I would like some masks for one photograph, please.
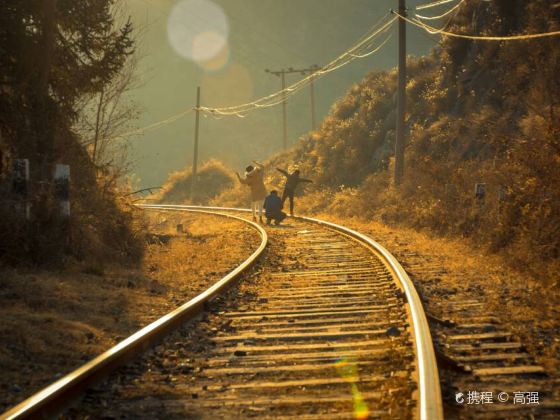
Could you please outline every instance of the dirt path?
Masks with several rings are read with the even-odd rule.
[[[0,412],[4,410],[94,357],[145,325],[158,318],[200,293],[248,257],[258,245],[260,240],[256,232],[241,222],[210,216],[154,212],[149,216],[152,234],[146,245],[146,254],[141,267],[136,268],[77,265],[59,273],[27,269],[0,271],[0,386]],[[176,234],[176,224],[183,224],[184,233]]]

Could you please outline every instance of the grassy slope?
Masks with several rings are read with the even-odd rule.
[[[490,250],[502,252],[512,264],[537,272],[543,269],[548,272],[540,277],[554,283],[560,263],[560,120],[557,116],[560,94],[560,42],[557,37],[536,41],[500,44],[475,42],[458,39],[445,38],[430,57],[409,60],[407,92],[409,138],[406,153],[406,172],[403,184],[397,191],[392,185],[396,75],[395,71],[371,73],[335,104],[319,130],[302,139],[295,148],[269,161],[269,185],[278,185],[280,181],[273,168],[297,165],[305,176],[316,182],[306,188],[307,194],[299,200],[300,211],[314,212],[327,210],[341,216],[357,216],[426,230],[444,235],[468,237]],[[468,2],[449,28],[455,32],[504,34],[553,30],[558,25],[560,10],[550,8],[546,1],[537,0],[532,2]],[[485,183],[487,192],[484,204],[474,198],[474,183]],[[232,195],[223,194],[224,202]]]
[[[209,160],[202,165],[197,173],[197,187],[194,192],[195,196],[191,198],[190,195],[192,179],[192,168],[188,167],[183,170],[176,172],[170,174],[161,191],[154,198],[156,201],[164,203],[187,203],[206,204],[212,199],[223,191],[234,187],[235,183],[234,177],[231,170],[226,167],[223,163],[217,160]]]
[[[173,236],[169,244],[155,243],[147,244],[141,268],[134,270],[116,266],[104,267],[99,265],[79,266],[55,273],[44,270],[20,269],[0,269],[0,316],[3,320],[0,326],[0,396],[0,412],[107,349],[143,326],[163,315],[207,288],[249,256],[258,244],[258,236],[249,228],[235,221],[228,221],[209,216],[189,216],[163,214],[153,214],[151,222],[158,234]],[[173,234],[177,223],[182,223],[187,233],[178,237]],[[228,253],[223,252],[223,242],[228,244]]]

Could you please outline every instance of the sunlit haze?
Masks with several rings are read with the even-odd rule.
[[[135,125],[143,127],[176,114],[195,105],[197,86],[201,86],[202,106],[232,106],[278,91],[281,86],[280,77],[265,73],[264,69],[305,68],[315,64],[324,65],[350,46],[396,5],[397,1],[333,0],[227,0],[128,0],[127,7],[136,25],[144,34],[138,49],[142,58],[138,71],[143,85],[132,94],[141,109],[141,116]],[[208,117],[200,119],[200,159],[218,158],[239,170],[250,159],[266,159],[282,149],[281,106],[250,113],[245,118],[231,117],[219,119]],[[190,114],[174,123],[132,138],[134,171],[139,180],[139,187],[159,185],[167,178],[168,173],[191,164],[194,132],[194,115]],[[370,71],[394,67],[397,55],[396,36],[379,53],[353,63],[317,81],[315,88],[318,122],[326,115],[332,103]],[[293,144],[310,130],[310,101],[308,89],[304,89],[287,101],[288,143]],[[424,34],[410,38],[409,54],[426,54],[436,41]],[[299,73],[286,76],[288,85],[304,77]],[[417,2],[409,1],[411,8]]]

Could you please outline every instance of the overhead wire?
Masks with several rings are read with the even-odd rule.
[[[235,106],[218,108],[206,108],[203,110],[207,111],[214,110],[212,111],[221,113],[228,111],[254,107],[261,108],[267,106],[266,101],[272,100],[276,100],[278,96],[297,91],[306,85],[312,78],[336,70],[332,66],[340,61],[350,51],[354,51],[357,46],[361,46],[386,28],[387,25],[383,25],[379,30],[373,32],[372,34],[361,37],[357,44],[352,47],[313,74],[291,85],[284,89],[271,94],[248,103]],[[270,105],[275,105],[284,101],[282,100]],[[379,22],[373,27],[375,28],[379,26]],[[386,18],[387,14],[382,20]]]
[[[360,54],[364,48],[371,48],[374,38],[388,30],[397,19],[397,16],[387,20],[388,13],[372,27],[374,28],[360,38],[355,44],[326,65],[322,67],[317,71],[291,85],[286,88],[260,98],[254,101],[234,106],[216,108],[204,107],[199,108],[201,111],[209,113],[216,113],[220,115],[235,115],[241,112],[246,112],[255,109],[265,108],[277,105],[283,103],[287,98],[307,85],[313,80],[338,69],[348,64],[358,58],[362,58]],[[380,46],[366,54],[366,57],[378,51],[388,40],[387,38]]]
[[[466,0],[461,0],[460,2],[442,14],[435,16],[424,16],[417,13],[415,13],[415,17],[425,20],[437,20],[447,16],[460,7]]]
[[[116,135],[107,140],[113,140],[120,139],[136,135],[143,134],[147,131],[149,131],[159,127],[165,125],[172,123],[180,119],[194,111],[196,107],[192,107],[180,113],[162,120],[158,121],[147,126]]]
[[[463,3],[466,0],[461,0],[458,4],[453,7],[443,14],[437,17],[440,18],[444,17],[452,13],[454,13],[450,16],[449,16],[444,25],[439,28],[438,27],[436,32],[431,31],[427,31],[432,35],[436,35],[441,31],[447,30],[453,21],[460,11],[460,7]],[[418,17],[417,13],[415,16]]]
[[[199,107],[198,110],[211,115],[215,118],[219,119],[223,116],[235,116],[239,118],[245,118],[244,113],[256,109],[260,109],[273,107],[283,103],[290,97],[311,83],[311,81],[337,70],[342,67],[357,59],[367,57],[377,52],[388,42],[392,35],[391,34],[379,45],[372,50],[364,53],[362,51],[371,48],[375,42],[377,36],[387,31],[398,18],[393,17],[387,21],[388,14],[375,23],[368,32],[358,39],[354,45],[345,51],[329,63],[310,75],[283,89],[260,98],[254,101],[234,106],[224,107]],[[151,124],[147,126],[114,136],[110,139],[119,139],[141,134],[157,128],[175,122],[198,108],[192,107],[182,112]]]
[[[386,38],[379,46],[372,50],[366,53],[362,54],[350,54],[351,57],[358,58],[365,58],[377,52],[391,39],[393,35],[389,34]]]
[[[407,22],[422,29],[431,34],[439,34],[447,36],[465,39],[488,41],[509,41],[535,39],[560,35],[560,31],[555,31],[543,33],[518,35],[500,36],[482,36],[463,34],[459,34],[441,29],[438,29],[416,19],[411,19],[402,15],[395,11],[392,12],[396,15]]]
[[[421,10],[431,8],[449,3],[454,1],[456,0],[440,0],[430,3],[422,4],[415,7],[416,10]]]

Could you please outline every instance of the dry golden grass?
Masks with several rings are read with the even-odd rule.
[[[159,192],[151,198],[159,202],[166,203],[189,203],[206,204],[215,197],[225,190],[232,188],[236,182],[232,170],[226,167],[221,161],[215,159],[211,159],[201,164],[197,173],[197,182],[198,188],[196,188],[194,197],[190,196],[192,168],[188,167],[176,172],[171,173]]]
[[[222,277],[250,255],[259,243],[258,234],[240,222],[227,220],[212,216],[186,216],[161,213],[150,217],[151,222],[159,223],[151,243],[146,245],[145,257],[140,268],[133,270],[117,267],[77,266],[60,273],[36,270],[4,270],[0,272],[0,316],[2,320],[0,327],[0,411],[5,409],[95,356],[135,331],[192,298]],[[174,234],[178,222],[185,226],[186,234]],[[159,237],[168,243],[157,242]]]

